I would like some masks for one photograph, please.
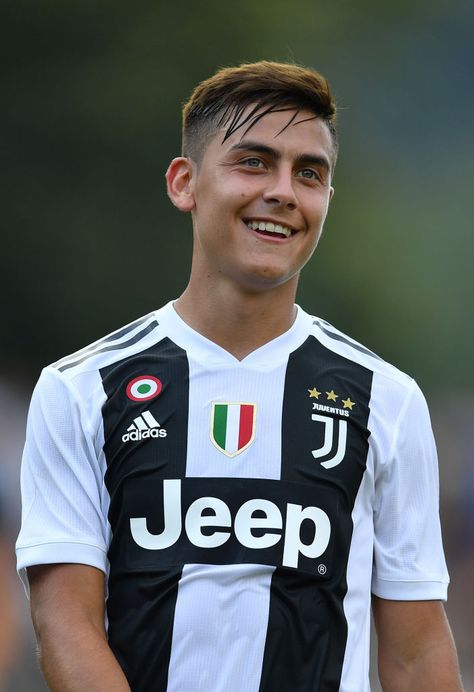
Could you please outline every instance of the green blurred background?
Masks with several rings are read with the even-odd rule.
[[[290,60],[315,67],[328,77],[339,106],[340,155],[335,178],[336,192],[319,248],[301,280],[298,301],[309,311],[322,316],[416,378],[428,396],[440,451],[443,521],[453,583],[448,606],[469,690],[473,682],[474,483],[473,460],[474,371],[471,365],[473,281],[474,83],[474,5],[466,0],[333,1],[279,0],[139,2],[76,0],[3,1],[0,8],[3,107],[0,113],[3,162],[0,267],[3,317],[0,344],[0,383],[4,392],[4,429],[11,432],[11,400],[16,397],[20,412],[41,367],[176,297],[185,286],[191,253],[191,219],[176,212],[166,197],[164,175],[169,159],[180,152],[180,107],[196,83],[222,66],[260,59]],[[15,469],[22,442],[24,419],[8,449],[14,449]],[[36,681],[32,687],[15,676],[15,690],[41,689]],[[14,477],[10,450],[8,477]]]

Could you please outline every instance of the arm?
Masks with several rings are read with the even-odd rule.
[[[107,642],[104,626],[104,574],[96,568],[79,564],[54,564],[31,567],[27,570],[30,584],[32,618],[38,642],[40,662],[44,675],[52,692],[82,692],[86,689],[90,692],[131,692],[128,683]]]
[[[13,588],[14,566],[13,557],[10,553],[10,547],[6,539],[0,529],[0,642],[0,689],[3,689],[2,684],[3,680],[7,677],[15,661],[16,653],[18,649],[18,616],[15,609],[14,597],[16,594]]]
[[[463,691],[454,643],[442,603],[438,601],[402,601],[388,600],[373,596],[372,602],[374,618],[378,639],[378,659],[379,675],[384,692],[459,692]]]

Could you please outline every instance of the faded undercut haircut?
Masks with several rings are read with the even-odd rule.
[[[299,112],[304,109],[311,112],[325,123],[330,133],[333,145],[332,168],[337,157],[336,108],[327,79],[315,70],[288,63],[261,61],[254,63],[247,63],[234,67],[223,68],[197,86],[183,107],[182,154],[199,164],[210,138],[221,128],[225,128],[222,144],[235,132],[241,128],[243,135],[264,116],[271,112],[294,111],[284,129],[292,124]]]

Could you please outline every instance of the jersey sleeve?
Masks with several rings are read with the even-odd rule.
[[[22,524],[17,543],[17,569],[28,591],[26,568],[32,565],[58,563],[79,563],[93,566],[106,572],[107,568],[107,520],[103,510],[103,476],[94,444],[94,432],[84,407],[70,382],[64,380],[60,372],[51,367],[43,371],[34,391],[28,416],[26,442],[23,454],[21,476],[22,506]]]
[[[376,475],[375,490],[374,521],[375,534],[374,545],[374,563],[372,583],[372,592],[379,597],[392,600],[426,600],[437,599],[446,600],[449,580],[443,550],[439,514],[439,487],[437,454],[426,401],[415,382],[396,421],[389,457],[381,465],[380,475]]]

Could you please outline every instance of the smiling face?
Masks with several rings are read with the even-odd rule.
[[[193,269],[191,281],[213,278],[215,286],[227,281],[244,290],[257,291],[268,290],[289,282],[295,291],[299,272],[311,256],[319,240],[331,196],[331,163],[333,159],[333,145],[327,125],[308,111],[300,111],[291,123],[294,110],[268,113],[243,134],[239,129],[223,142],[222,130],[212,137],[198,165],[188,159],[178,159],[172,163],[168,172],[169,191],[173,189],[173,165],[181,166],[182,184],[187,174],[184,198],[169,195],[181,210],[192,212],[194,233]]]

